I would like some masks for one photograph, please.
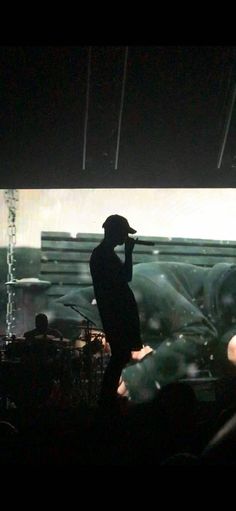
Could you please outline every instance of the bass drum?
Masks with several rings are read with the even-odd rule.
[[[0,392],[2,397],[7,398],[15,404],[17,408],[36,408],[45,404],[51,393],[53,386],[54,380],[57,379],[60,371],[60,358],[58,362],[58,348],[56,344],[52,346],[47,342],[40,341],[31,341],[24,338],[17,338],[9,341],[5,349],[5,356],[0,365]]]
[[[7,342],[5,349],[5,358],[8,360],[18,360],[27,355],[29,348],[29,344],[24,337],[18,337],[16,338],[10,339]]]

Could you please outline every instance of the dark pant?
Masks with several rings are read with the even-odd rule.
[[[111,354],[110,360],[106,369],[104,375],[101,388],[100,401],[100,405],[105,406],[110,406],[116,402],[117,395],[117,391],[122,370],[129,361],[131,356],[131,352],[129,349],[116,347],[111,348],[112,356]]]

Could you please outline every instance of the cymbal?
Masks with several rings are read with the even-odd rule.
[[[20,287],[40,287],[42,288],[49,287],[51,283],[50,281],[41,280],[37,278],[23,278],[21,279],[13,279],[4,283],[6,285],[8,285]]]
[[[26,340],[25,337],[21,336],[23,337],[15,337],[9,338],[6,340],[13,342],[22,342]]]
[[[86,344],[86,342],[84,340],[80,339],[76,339],[74,342],[75,349],[78,348],[83,348]]]
[[[71,342],[69,339],[64,338],[52,337],[51,340],[56,342],[61,343],[67,344]]]
[[[103,330],[98,328],[94,326],[88,327],[84,325],[79,325],[79,330],[92,332],[96,332],[103,333]]]

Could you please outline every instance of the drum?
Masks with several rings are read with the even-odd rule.
[[[70,352],[68,348],[71,344],[68,339],[60,339],[43,335],[28,339],[22,338],[14,338],[8,340],[5,348],[4,359],[0,365],[0,393],[4,398],[8,398],[14,402],[17,407],[35,407],[46,404],[53,389],[54,382],[58,381],[62,387],[69,387],[70,379]]]
[[[86,344],[86,342],[83,338],[79,338],[74,340],[73,346],[75,350],[81,350]]]
[[[102,352],[104,351],[104,348],[106,343],[105,336],[103,332],[95,329],[91,329],[90,334],[86,339],[85,337],[85,344],[83,348],[83,353],[86,355],[90,355],[95,357],[96,358],[100,357]]]
[[[27,354],[29,345],[25,338],[23,337],[17,337],[15,338],[9,339],[5,349],[5,358],[8,360],[17,360],[21,359]]]
[[[93,358],[103,349],[103,345],[102,340],[103,333],[97,330],[89,329],[82,329],[80,336],[73,341],[72,346],[72,366],[75,373],[77,375],[84,372],[84,368],[90,368]]]
[[[78,359],[85,356],[99,356],[104,349],[105,343],[105,338],[104,333],[98,330],[93,329],[89,329],[89,332],[82,332],[80,336],[74,340],[72,344],[72,348],[74,352],[73,354],[73,358]]]

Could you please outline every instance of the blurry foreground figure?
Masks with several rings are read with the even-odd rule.
[[[137,263],[133,269],[133,278],[129,285],[133,292],[138,306],[142,338],[144,345],[151,347],[153,351],[142,356],[142,349],[136,363],[128,363],[122,372],[122,387],[125,393],[133,400],[139,402],[150,400],[155,396],[156,390],[166,384],[179,379],[192,376],[200,369],[209,369],[214,376],[229,376],[235,374],[236,356],[236,265],[227,263],[219,263],[210,268],[206,267],[199,267],[191,264],[166,262]],[[73,299],[80,309],[98,328],[102,328],[101,318],[96,303],[93,286],[90,286],[73,293]],[[65,303],[72,298],[72,292],[60,299]],[[129,323],[129,315],[124,311],[124,318]],[[124,392],[119,388],[120,394]]]

